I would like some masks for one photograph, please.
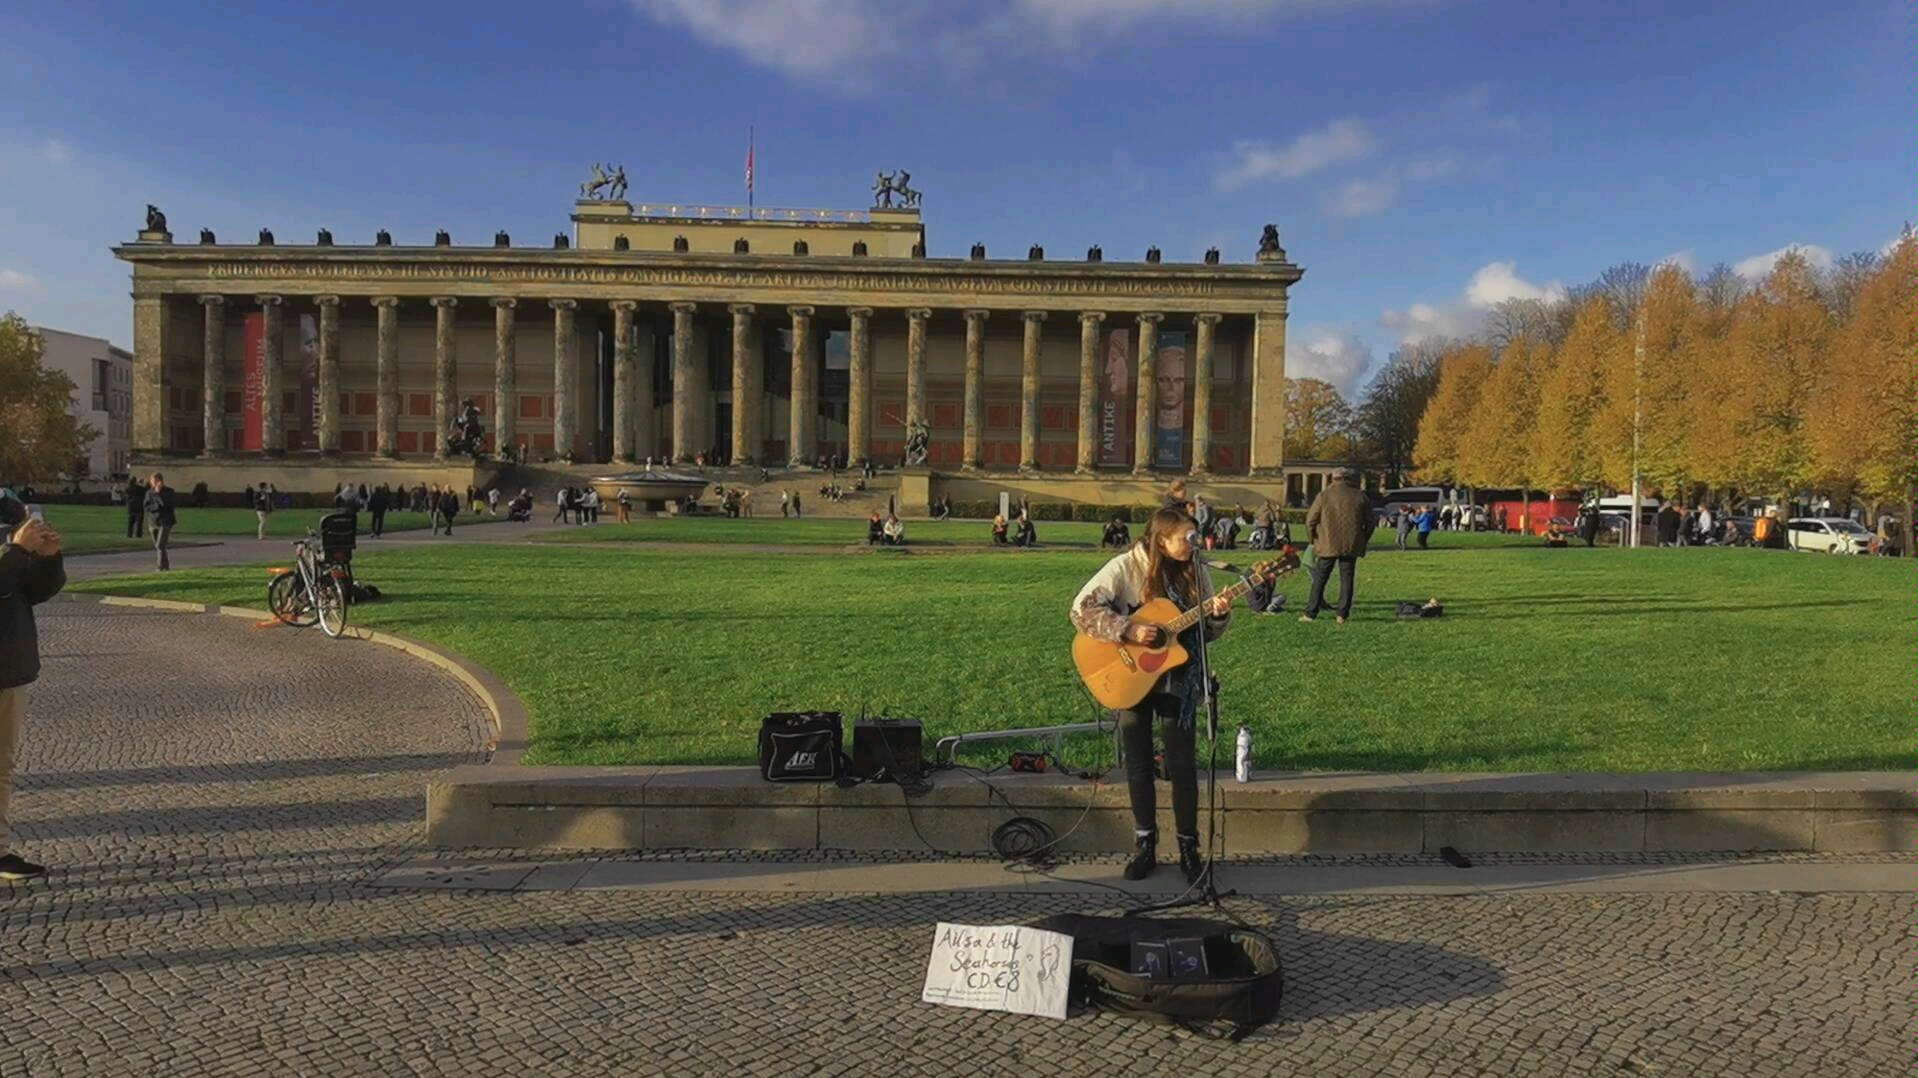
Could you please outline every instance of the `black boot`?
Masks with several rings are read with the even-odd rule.
[[[1132,881],[1142,880],[1156,869],[1156,832],[1149,832],[1135,836],[1137,851],[1134,856],[1126,865],[1123,874],[1125,879]]]
[[[1190,884],[1196,882],[1204,871],[1205,862],[1200,852],[1199,839],[1195,836],[1179,835],[1178,840],[1180,868]]]

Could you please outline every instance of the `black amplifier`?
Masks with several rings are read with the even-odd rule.
[[[859,719],[854,722],[852,752],[852,772],[855,777],[868,781],[897,781],[900,776],[916,776],[922,772],[922,723],[917,719],[881,717]]]

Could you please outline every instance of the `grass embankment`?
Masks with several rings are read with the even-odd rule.
[[[60,533],[64,550],[70,553],[147,549],[151,547],[151,538],[126,538],[126,513],[122,506],[47,505],[43,511],[48,523]],[[170,538],[173,544],[256,537],[257,521],[253,510],[240,508],[194,508],[182,505],[176,512],[178,522]],[[316,530],[326,511],[311,509],[279,510],[270,514],[266,536],[290,541],[301,537],[309,527]],[[392,511],[386,515],[384,526],[389,533],[430,527],[430,514]],[[503,519],[463,512],[455,521],[455,527]],[[369,515],[363,512],[359,515],[362,533],[367,526]]]
[[[1293,609],[1275,618],[1238,612],[1233,630],[1215,649],[1225,727],[1251,726],[1260,767],[1313,769],[1594,771],[1902,768],[1911,762],[1912,563],[1746,550],[1549,550],[1536,545],[1378,552],[1361,563],[1355,621],[1300,624],[1304,576],[1283,583]],[[1067,604],[1104,555],[1089,550],[953,552],[937,558],[767,552],[716,543],[710,551],[529,546],[361,550],[355,568],[389,597],[354,611],[355,622],[427,639],[490,667],[518,692],[533,716],[533,763],[747,763],[762,714],[791,709],[888,710],[925,719],[928,742],[945,733],[1083,721],[1092,713],[1068,662]],[[75,585],[75,589],[262,606],[265,577],[258,567],[117,578]],[[1442,620],[1394,621],[1393,601],[1438,596],[1447,606]],[[802,530],[848,522],[767,522],[758,529],[771,542],[805,542]],[[697,527],[752,526],[754,522],[702,522]]]

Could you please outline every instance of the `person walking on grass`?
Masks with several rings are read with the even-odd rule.
[[[369,530],[370,537],[379,538],[383,533],[385,516],[388,510],[390,494],[385,484],[380,484],[373,489],[368,498],[367,506],[370,515]]]
[[[1396,550],[1404,551],[1408,549],[1408,541],[1414,526],[1414,515],[1409,506],[1400,506],[1395,513],[1395,526]]]
[[[149,478],[148,487],[144,500],[144,507],[156,552],[157,571],[170,571],[168,549],[171,532],[176,524],[176,499],[174,490],[164,484],[162,473],[155,472]]]
[[[272,498],[267,485],[263,480],[252,493],[252,500],[257,522],[256,540],[265,540],[270,516],[273,511]]]
[[[147,484],[137,478],[130,478],[124,494],[126,518],[126,537],[130,539],[145,538],[145,496],[148,490]]]
[[[1432,507],[1426,506],[1421,508],[1414,518],[1418,546],[1420,550],[1428,549],[1430,536],[1436,526],[1436,515]],[[1501,531],[1505,530],[1501,522]]]
[[[25,504],[10,495],[0,496],[0,563],[0,880],[16,881],[41,876],[46,868],[26,860],[11,848],[10,797],[19,741],[25,720],[26,686],[37,679],[41,666],[33,608],[60,592],[66,579],[58,534],[41,519],[28,517]]]
[[[1313,623],[1325,605],[1324,592],[1332,570],[1336,565],[1340,574],[1340,593],[1336,613],[1336,621],[1342,625],[1350,618],[1354,598],[1356,562],[1365,554],[1377,517],[1368,497],[1356,487],[1354,473],[1344,467],[1332,471],[1332,480],[1308,509],[1306,525],[1309,543],[1315,559],[1311,572],[1311,586],[1307,606],[1300,620]]]
[[[629,490],[622,488],[619,492],[616,499],[617,505],[617,522],[622,524],[631,523],[631,512],[632,498]]]

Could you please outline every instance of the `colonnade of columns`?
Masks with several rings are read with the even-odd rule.
[[[612,457],[619,463],[632,463],[654,444],[652,350],[641,346],[638,300],[613,302]],[[763,387],[759,306],[737,302],[725,308],[731,319],[732,461],[759,464]],[[701,422],[694,410],[710,398],[706,363],[694,346],[697,303],[672,302],[672,460],[693,461]],[[785,306],[792,342],[788,456],[792,462],[811,462],[819,450],[817,339],[812,305]],[[375,296],[377,409],[373,449],[376,457],[396,457],[400,422],[398,296]],[[872,307],[849,307],[848,461],[854,465],[871,457],[873,422]],[[553,434],[557,452],[575,448],[579,431],[576,356],[576,299],[548,299],[554,337]],[[507,448],[517,442],[517,335],[520,299],[500,296],[488,301],[494,312],[494,417],[495,444]],[[318,296],[318,448],[323,457],[340,454],[339,374],[341,296]],[[1108,317],[1103,311],[1081,311],[1075,471],[1093,473],[1098,457],[1099,341]],[[983,468],[986,328],[993,311],[973,308],[965,312],[962,468]],[[210,453],[226,447],[225,295],[199,296],[204,312],[203,432]],[[1040,469],[1041,351],[1047,311],[1026,310],[1023,317],[1018,463],[1022,470]],[[1137,314],[1134,472],[1151,472],[1157,403],[1156,357],[1162,313]],[[1213,449],[1211,417],[1215,338],[1221,314],[1194,315],[1192,471],[1207,472]],[[435,317],[432,407],[439,432],[455,422],[458,297],[431,297]],[[907,309],[905,426],[928,426],[926,359],[930,308]],[[283,297],[253,296],[263,321],[266,355],[282,356]],[[286,441],[280,407],[262,408],[262,452],[283,455]],[[260,390],[266,403],[281,400],[282,364],[270,361],[263,365]],[[1277,315],[1274,341],[1283,349],[1283,315]],[[446,457],[443,435],[435,441],[434,458]]]

